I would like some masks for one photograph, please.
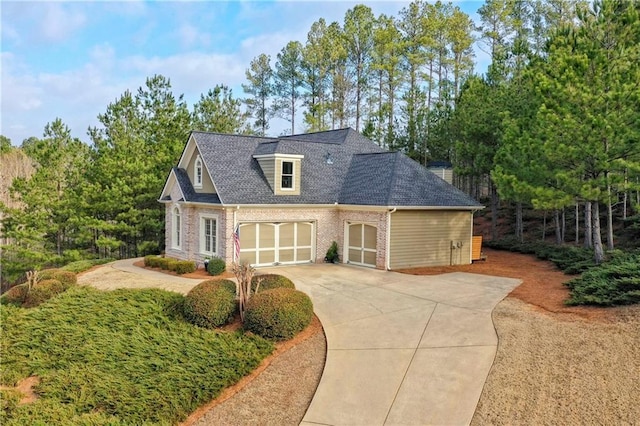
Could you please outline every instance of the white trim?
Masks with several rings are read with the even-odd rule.
[[[218,214],[206,213],[199,213],[199,230],[198,234],[199,244],[199,254],[206,256],[218,256],[219,252],[219,243],[220,239],[219,228],[219,224],[220,222]],[[206,240],[205,231],[205,220],[215,220],[214,235],[215,233],[215,246],[212,251],[207,251],[205,247],[205,238]]]
[[[204,175],[204,163],[200,155],[198,154],[194,162],[194,168],[193,172],[194,176],[194,181],[193,183],[194,189],[202,189],[203,185]],[[198,183],[198,175],[200,180]]]
[[[175,175],[175,171],[172,168],[167,179],[163,188],[163,190],[160,197],[157,201],[161,203],[173,203],[178,200],[162,200],[166,195],[170,196],[170,191],[166,192],[170,184],[172,177],[173,179],[173,185],[176,185],[178,183]],[[183,200],[185,199],[184,194],[181,189],[179,185],[177,185]]]
[[[184,222],[182,215],[182,210],[179,204],[174,204],[171,209],[171,219],[172,223],[171,234],[171,248],[177,250],[182,250],[182,242],[184,238],[183,226]],[[176,211],[177,210],[178,214],[176,217]]]
[[[303,159],[305,155],[287,154],[262,154],[258,155],[253,155],[254,160],[255,159]]]
[[[385,237],[385,266],[387,270],[391,270],[390,263],[391,229],[391,214],[396,212],[397,208],[392,208],[394,209],[387,212],[387,224]]]
[[[296,173],[295,175],[296,161],[280,161],[280,190],[285,191],[295,191],[296,187]],[[283,179],[286,175],[291,177],[291,187],[283,187]],[[291,164],[291,174],[284,174],[284,164],[286,163]]]

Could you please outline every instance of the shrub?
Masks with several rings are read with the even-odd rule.
[[[4,305],[9,304],[18,306],[22,306],[26,298],[29,291],[27,284],[20,284],[12,287],[0,297],[0,303]]]
[[[196,269],[196,267],[195,262],[191,261],[187,261],[179,260],[174,262],[172,271],[173,270],[178,274],[193,273]]]
[[[147,267],[155,267],[153,266],[155,263],[155,259],[158,257],[155,255],[146,255],[148,256],[144,256],[144,266]]]
[[[169,270],[169,267],[171,259],[161,257],[156,260],[158,267],[164,270]]]
[[[337,263],[339,260],[338,246],[336,241],[333,241],[330,247],[327,251],[326,253],[325,260],[327,262],[333,263]]]
[[[252,278],[251,287],[251,291],[255,292],[257,286],[258,280],[260,283],[258,292],[264,291],[276,288],[286,288],[295,289],[295,285],[291,280],[284,276],[276,274],[265,274],[261,275],[257,275]]]
[[[291,338],[301,331],[310,323],[313,316],[313,306],[311,300],[305,293],[289,288],[277,288],[256,293],[249,301],[245,315],[244,328],[263,337],[278,340],[286,340]]]
[[[616,258],[610,262],[591,269],[583,273],[581,277],[570,281],[566,284],[570,289],[570,297],[566,303],[570,305],[577,305],[582,304],[608,306],[640,303],[640,253],[626,257]]]
[[[211,259],[210,258],[207,268],[208,273],[213,276],[218,275],[224,272],[226,268],[226,264],[224,260],[218,257],[215,257]]]
[[[105,258],[103,259],[80,260],[78,261],[72,262],[68,264],[61,268],[63,270],[72,272],[77,274],[78,273],[87,270],[96,265],[100,265],[111,262],[115,259],[109,258]]]
[[[65,291],[65,287],[60,281],[53,279],[47,279],[39,282],[33,286],[27,295],[23,305],[25,307],[35,307]]]
[[[186,320],[201,327],[210,328],[221,326],[229,322],[233,317],[236,311],[235,290],[235,283],[228,280],[209,280],[201,283],[194,287],[187,295],[184,302],[184,315]]]
[[[70,271],[59,269],[47,269],[39,272],[38,276],[41,281],[46,280],[56,280],[60,282],[63,286],[65,290],[77,284],[77,278],[76,274]]]

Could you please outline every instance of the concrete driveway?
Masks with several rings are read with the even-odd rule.
[[[326,364],[320,384],[302,423],[302,425],[465,425],[470,423],[486,379],[494,359],[498,342],[491,316],[494,306],[519,284],[521,280],[465,273],[453,273],[435,276],[415,276],[350,266],[332,265],[309,265],[303,266],[270,268],[269,271],[287,276],[296,283],[297,288],[310,295],[316,313],[324,326],[328,348]]]

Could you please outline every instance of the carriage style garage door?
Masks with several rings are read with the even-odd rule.
[[[309,263],[314,260],[314,222],[283,222],[281,223],[240,223],[240,262],[248,261],[252,266],[268,266],[280,264],[290,264]]]
[[[348,234],[347,238],[348,248],[348,254],[347,263],[365,266],[375,267],[377,250],[376,242],[377,238],[377,228],[372,225],[364,223],[348,223]]]

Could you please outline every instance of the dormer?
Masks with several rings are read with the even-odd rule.
[[[264,154],[254,155],[253,158],[257,160],[265,176],[275,195],[300,195],[301,181],[301,162],[304,157],[303,155],[283,154]]]

